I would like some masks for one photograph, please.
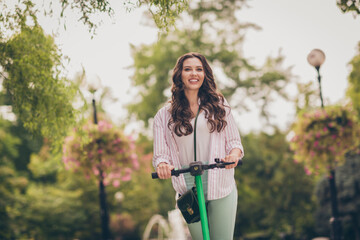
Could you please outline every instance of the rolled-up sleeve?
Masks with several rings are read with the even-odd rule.
[[[165,121],[165,113],[164,109],[163,109],[158,112],[154,118],[153,133],[154,138],[153,149],[153,166],[156,170],[156,167],[162,162],[164,162],[170,164],[171,157],[170,156],[170,149],[168,144],[166,140],[166,130],[167,125]]]
[[[244,151],[240,136],[239,131],[234,120],[233,116],[231,112],[231,109],[225,99],[226,111],[226,117],[227,125],[225,128],[225,145],[226,155],[230,154],[231,150],[237,148],[241,150],[242,152],[240,159],[244,157]]]

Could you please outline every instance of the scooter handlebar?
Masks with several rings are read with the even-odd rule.
[[[225,168],[227,164],[228,165],[235,163],[233,162],[225,162],[215,161],[217,162],[213,164],[203,165],[205,171],[206,170],[214,168]],[[179,176],[180,174],[190,172],[190,168],[186,168],[184,169],[174,170],[176,169],[171,170],[171,176]],[[152,179],[156,179],[159,178],[158,174],[157,172],[153,172],[152,174],[151,172],[152,178]],[[242,165],[243,163],[241,159],[240,158],[236,167],[238,167]]]

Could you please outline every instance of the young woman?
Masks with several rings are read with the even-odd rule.
[[[198,53],[191,52],[184,55],[178,59],[173,71],[172,99],[168,104],[159,110],[154,119],[154,150],[153,165],[160,179],[166,179],[171,177],[171,170],[175,168],[180,169],[188,166],[194,159],[194,121],[199,109],[196,130],[196,139],[197,160],[206,163],[214,163],[214,159],[218,158],[226,162],[236,162],[225,169],[215,169],[207,171],[202,175],[205,198],[208,205],[208,216],[210,232],[210,239],[222,240],[233,239],[237,204],[237,191],[234,176],[234,168],[243,156],[243,148],[238,130],[236,126],[229,106],[222,94],[218,92],[212,71],[205,57]],[[172,177],[172,183],[177,195],[182,194],[194,185],[194,178],[189,174],[184,174],[177,177]],[[193,240],[202,239],[202,231],[200,222],[188,224]]]

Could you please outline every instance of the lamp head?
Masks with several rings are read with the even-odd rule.
[[[314,49],[308,54],[307,58],[307,62],[308,60],[309,64],[313,66],[317,69],[319,69],[322,64],[324,63],[325,59],[325,55],[323,51],[319,49]]]
[[[88,85],[87,87],[89,92],[93,94],[102,87],[101,81],[99,77],[97,76],[92,78],[91,78],[89,82],[88,81]]]

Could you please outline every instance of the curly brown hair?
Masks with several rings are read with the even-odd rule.
[[[168,124],[169,129],[171,129],[171,125],[174,124],[174,131],[177,136],[189,135],[194,131],[190,121],[194,116],[190,108],[189,102],[185,95],[182,77],[183,64],[186,59],[191,58],[198,58],[202,63],[205,77],[202,85],[199,90],[198,95],[201,103],[199,107],[200,109],[205,111],[205,117],[210,125],[210,132],[214,132],[216,129],[219,133],[226,127],[227,123],[225,119],[226,114],[223,95],[217,91],[217,87],[214,78],[212,70],[204,56],[195,52],[189,52],[178,58],[177,62],[173,70],[172,78],[173,82],[171,90],[172,94],[171,105],[170,110],[171,118]]]

